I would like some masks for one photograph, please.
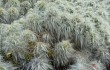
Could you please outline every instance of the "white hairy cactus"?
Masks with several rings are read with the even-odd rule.
[[[51,64],[47,58],[43,58],[39,57],[37,58],[35,58],[30,61],[26,66],[26,70],[53,70],[53,66],[52,68]]]
[[[39,11],[44,11],[46,6],[46,1],[40,0],[42,1],[37,1],[37,3],[35,3],[35,8],[34,8],[36,11],[41,10]]]
[[[4,8],[0,8],[0,22],[3,23],[8,23],[8,13]]]
[[[20,35],[20,31],[21,33],[23,29],[23,26],[21,24],[17,23],[12,23],[7,29],[6,31],[8,32],[6,32],[7,36],[10,36],[14,34],[19,35]]]
[[[6,37],[8,35],[6,33],[8,32],[8,28],[11,26],[8,24],[0,24],[0,34],[2,37]]]
[[[38,0],[28,0],[30,3],[33,8],[35,4]]]
[[[7,59],[8,58],[12,58],[16,61],[19,61],[20,59],[24,59],[24,56],[26,52],[26,48],[27,44],[23,41],[21,40],[23,39],[18,38],[21,36],[16,36],[16,34],[13,34],[13,35],[6,37],[5,36],[5,40],[3,42],[2,50],[4,53]]]
[[[42,24],[42,22],[43,24],[42,19],[40,15],[30,11],[26,17],[28,19],[26,19],[28,22],[28,26],[27,24],[25,25],[29,27],[28,28],[34,32],[38,33],[43,31]]]
[[[23,1],[20,6],[21,7],[20,12],[20,14],[25,15],[28,10],[30,9],[31,5],[28,1]]]
[[[75,49],[74,51],[72,43],[69,42],[69,40],[65,40],[61,42],[56,44],[54,51],[54,61],[57,66],[62,65],[62,66],[67,64],[68,62],[69,64],[69,59],[73,58],[73,54],[75,53]]]
[[[34,33],[30,30],[26,29],[28,30],[24,30],[21,34],[21,37],[24,41],[28,43],[31,42],[35,42],[37,38],[36,37],[35,33]]]
[[[48,57],[49,49],[50,49],[50,45],[42,42],[37,42],[37,44],[34,49],[34,53],[33,51],[35,57],[39,56]]]
[[[11,7],[15,7],[20,10],[20,4],[19,0],[8,0],[5,5],[6,10],[7,9]]]
[[[18,19],[19,15],[19,12],[17,8],[15,7],[10,7],[8,10],[9,19],[10,23],[17,19]]]

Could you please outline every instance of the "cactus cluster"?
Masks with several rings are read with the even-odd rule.
[[[0,0],[0,70],[110,70],[110,1],[108,0]]]

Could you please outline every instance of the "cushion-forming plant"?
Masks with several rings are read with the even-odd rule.
[[[108,0],[0,0],[0,70],[110,70],[110,1]]]

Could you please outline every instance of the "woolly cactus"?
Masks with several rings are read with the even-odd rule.
[[[8,23],[8,14],[6,10],[2,8],[0,8],[0,22],[4,23]]]
[[[12,62],[13,60],[18,61],[25,58],[24,56],[26,51],[25,47],[26,49],[26,43],[22,41],[23,40],[18,38],[21,36],[17,36],[13,35],[14,36],[10,36],[6,37],[4,41],[3,40],[3,45],[2,50],[6,57],[6,58],[10,59],[11,57],[13,59]]]
[[[39,56],[40,58],[40,56],[47,57],[48,57],[49,49],[50,49],[50,45],[45,43],[40,42],[39,41],[35,47],[34,52],[33,52],[35,57]]]
[[[41,11],[45,10],[45,8],[46,2],[44,1],[37,1],[37,3],[35,5],[35,9],[37,10],[41,10]]]
[[[30,42],[35,42],[36,41],[36,37],[34,33],[30,30],[24,30],[21,35],[21,37],[25,40],[23,41]]]
[[[7,37],[7,29],[11,26],[8,24],[0,24],[0,29],[1,27],[0,32],[0,48],[3,47],[3,40],[4,42],[6,35]],[[1,48],[0,50],[1,52]]]
[[[20,35],[20,33],[23,29],[23,26],[21,24],[17,23],[12,23],[9,27],[8,26],[5,34],[8,36],[13,35],[13,34]]]
[[[36,59],[32,59],[26,66],[26,70],[53,70],[53,68],[50,64],[48,59],[38,58],[34,58]]]
[[[63,41],[57,44],[56,44],[54,52],[54,60],[57,66],[58,65],[67,65],[65,64],[69,63],[69,59],[73,58],[73,53],[74,55],[75,51],[72,47],[72,44],[67,40],[68,41]]]
[[[20,8],[21,6],[20,13],[23,15],[25,15],[28,10],[30,9],[31,5],[28,1],[25,1],[21,3]]]
[[[15,8],[17,7],[10,7],[8,10],[9,19],[10,23],[14,21],[12,20],[14,20],[18,19],[19,15],[19,11]]]
[[[43,23],[44,22],[40,19],[42,19],[41,16],[33,12],[33,10],[31,10],[27,13],[29,14],[25,17],[28,18],[26,20],[28,21],[28,25],[26,25],[28,28],[34,32],[38,33],[43,31],[42,25]]]
[[[18,10],[20,8],[20,4],[19,0],[7,0],[5,6],[6,10],[7,9],[11,7],[17,7]]]

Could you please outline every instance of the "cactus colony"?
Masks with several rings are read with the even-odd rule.
[[[108,0],[0,0],[0,70],[110,70],[110,1]]]

